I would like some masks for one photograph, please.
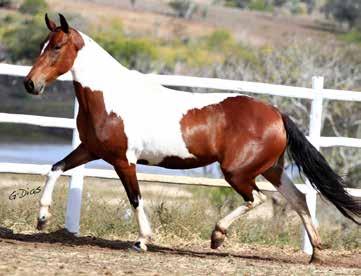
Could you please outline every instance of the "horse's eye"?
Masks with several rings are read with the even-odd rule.
[[[61,45],[57,45],[53,48],[56,50],[60,50],[61,49]]]

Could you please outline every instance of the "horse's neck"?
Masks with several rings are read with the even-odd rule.
[[[107,83],[112,82],[121,75],[128,74],[129,70],[123,66],[89,37],[81,33],[84,41],[84,45],[82,49],[80,49],[74,62],[71,72],[73,76],[73,80],[80,83],[84,87],[88,87],[94,90],[98,90],[102,91],[107,84]]]

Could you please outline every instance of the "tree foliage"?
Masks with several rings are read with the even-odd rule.
[[[326,17],[332,16],[335,20],[341,23],[347,23],[349,27],[349,29],[351,29],[356,26],[357,23],[360,23],[361,15],[361,0],[328,0],[324,7],[323,6],[323,10],[326,15]]]
[[[41,41],[44,40],[48,32],[45,26],[43,16],[35,16],[29,19],[25,19],[11,28],[5,31],[2,37],[2,41],[8,50],[9,57],[12,62],[18,62],[24,60],[31,60],[35,58],[38,53],[39,55]]]
[[[168,2],[169,7],[174,11],[177,17],[185,18],[186,19],[190,19],[194,12],[195,14],[196,10],[197,12],[198,6],[194,1],[190,0],[172,0]]]
[[[307,12],[312,13],[316,5],[315,0],[226,0],[226,4],[230,6],[234,6],[239,8],[263,11],[271,11],[275,8],[282,8],[284,7],[289,10],[293,13],[299,13],[300,9],[300,4],[305,3],[307,7]]]
[[[45,0],[24,0],[24,1],[20,6],[19,8],[20,12],[34,15],[44,11],[46,11],[46,10],[48,6]]]
[[[105,31],[96,33],[94,36],[94,39],[115,58],[123,65],[131,69],[136,69],[142,71],[148,71],[150,67],[151,62],[157,57],[158,53],[157,49],[152,41],[148,39],[142,38],[129,38],[124,36],[119,26],[116,35],[111,35],[110,33]]]

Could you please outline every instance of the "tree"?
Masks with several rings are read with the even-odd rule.
[[[307,13],[310,14],[312,13],[316,6],[316,0],[302,0],[301,2],[305,3],[307,6]]]
[[[132,8],[135,8],[136,0],[130,0],[130,1]]]
[[[324,6],[323,10],[327,17],[330,15],[337,21],[341,23],[347,23],[349,29],[352,29],[359,20],[360,20],[361,16],[361,0],[328,0],[325,6]]]
[[[46,37],[48,31],[44,25],[44,20],[42,15],[38,15],[30,18],[26,18],[21,22],[13,27],[5,31],[2,37],[2,42],[6,48],[10,59],[13,62],[17,62],[27,60],[31,60],[36,57],[39,53],[40,49],[40,44]]]
[[[171,0],[173,1],[169,1],[168,4],[175,12],[177,17],[185,18],[186,19],[190,19],[193,13],[197,11],[198,7],[193,1],[189,0]]]
[[[252,0],[228,0],[225,2],[229,5],[235,6],[236,7],[241,8],[243,9],[248,7],[251,1]]]
[[[46,10],[48,6],[45,0],[25,0],[21,5],[19,8],[20,12],[33,15],[37,14]]]
[[[273,2],[274,6],[279,7],[283,6],[287,1],[288,0],[273,0]]]

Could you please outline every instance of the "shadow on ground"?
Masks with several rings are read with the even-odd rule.
[[[287,253],[280,248],[277,252],[273,251],[250,248],[242,249],[238,253],[230,252],[222,252],[218,250],[212,251],[209,249],[202,249],[198,250],[182,248],[173,248],[151,244],[148,247],[148,251],[154,253],[172,255],[179,255],[200,258],[225,257],[229,257],[246,259],[258,261],[273,262],[291,264],[307,264],[309,259],[306,255],[299,252]],[[49,233],[39,233],[25,234],[15,233],[11,230],[6,228],[0,227],[0,239],[4,239],[11,243],[13,240],[15,244],[18,241],[32,243],[55,244],[59,244],[69,246],[88,246],[114,250],[119,250],[128,251],[132,246],[133,242],[129,241],[114,240],[110,240],[88,236],[75,236],[64,229],[62,229]],[[361,268],[361,263],[347,258],[341,258],[338,256],[325,256],[325,262],[321,265],[330,266],[337,266],[357,268]],[[361,254],[356,254],[360,256]]]

